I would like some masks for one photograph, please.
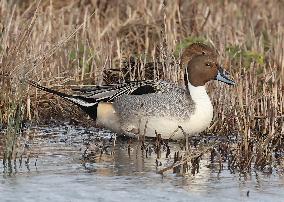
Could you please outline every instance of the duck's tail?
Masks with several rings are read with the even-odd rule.
[[[96,120],[97,114],[97,107],[99,102],[104,100],[99,99],[91,98],[86,97],[77,95],[69,95],[65,93],[64,93],[42,86],[31,80],[27,80],[26,82],[32,86],[33,86],[39,89],[58,96],[78,106],[79,107],[89,115],[92,119]]]

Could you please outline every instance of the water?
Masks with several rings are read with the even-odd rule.
[[[228,201],[284,201],[284,176],[275,169],[271,175],[259,172],[253,172],[249,175],[243,176],[238,173],[232,174],[225,168],[219,173],[219,169],[209,168],[209,158],[204,157],[201,162],[201,168],[198,174],[184,177],[178,176],[169,171],[162,176],[156,172],[172,158],[172,154],[166,159],[164,151],[158,164],[163,165],[156,167],[156,156],[154,152],[146,157],[137,143],[122,139],[117,140],[113,148],[113,141],[109,141],[113,134],[95,129],[87,129],[69,126],[61,126],[59,127],[40,127],[31,129],[26,138],[22,140],[25,146],[19,151],[23,153],[22,164],[18,161],[10,173],[2,173],[0,180],[0,201],[128,201]],[[178,143],[171,143],[171,149],[178,148]],[[3,172],[2,164],[0,168]]]

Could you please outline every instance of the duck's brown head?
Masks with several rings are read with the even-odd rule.
[[[213,48],[205,44],[201,43],[194,43],[192,44],[186,48],[184,50],[181,56],[181,64],[182,66],[187,65],[190,60],[194,57],[198,55],[205,55],[209,56],[213,58],[217,58],[217,51]]]
[[[196,87],[199,86],[204,86],[208,81],[213,80],[217,80],[221,81],[230,85],[234,85],[236,83],[228,77],[228,75],[222,67],[217,63],[216,58],[216,57],[208,55],[199,55],[194,57],[188,62],[187,66],[184,71],[184,80],[187,87],[188,83]]]

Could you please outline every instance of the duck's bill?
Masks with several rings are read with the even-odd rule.
[[[234,85],[236,84],[233,80],[229,78],[229,74],[222,68],[221,67],[218,69],[218,73],[215,79],[219,81],[223,82],[229,85]]]

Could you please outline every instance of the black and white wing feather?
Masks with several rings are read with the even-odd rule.
[[[34,81],[30,80],[27,80],[27,83],[39,89],[58,96],[78,106],[88,114],[91,118],[96,119],[97,113],[97,107],[100,102],[112,102],[117,98],[123,95],[139,95],[157,92],[159,89],[157,86],[155,81],[136,81],[119,84],[113,85],[102,86],[98,86],[91,88],[74,89],[75,91],[80,92],[80,95],[71,95],[54,90],[40,85]]]

